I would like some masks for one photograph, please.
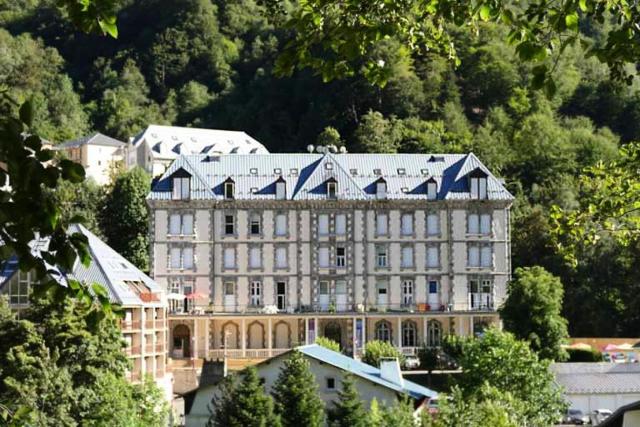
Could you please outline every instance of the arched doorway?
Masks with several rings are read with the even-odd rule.
[[[266,348],[264,337],[264,327],[259,321],[255,321],[248,325],[248,344],[247,348],[252,349],[262,349]]]
[[[287,349],[291,347],[291,333],[289,324],[285,322],[281,321],[275,324],[275,342],[274,347],[280,349]]]
[[[324,337],[325,337],[333,341],[337,342],[342,349],[342,342],[341,327],[337,322],[333,321],[327,324],[324,329]]]
[[[229,321],[222,326],[221,335],[221,348],[232,349],[236,349],[240,348],[240,337],[239,328],[237,324],[233,322]]]
[[[176,326],[173,331],[173,344],[172,353],[175,358],[185,358],[190,357],[190,331],[188,326],[182,324]]]

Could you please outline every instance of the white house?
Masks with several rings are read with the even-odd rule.
[[[62,143],[54,147],[57,150],[65,152],[68,158],[80,164],[84,167],[87,178],[93,178],[100,185],[108,184],[110,177],[110,170],[115,164],[124,160],[124,151],[127,145],[123,142],[100,133],[91,134],[93,135]]]
[[[172,162],[182,154],[204,154],[208,155],[231,154],[267,154],[268,150],[259,142],[244,132],[236,131],[181,127],[173,126],[150,125],[131,139],[127,147],[127,167],[140,166],[153,176],[162,175]]]
[[[382,405],[391,405],[402,397],[407,397],[413,402],[416,412],[422,411],[423,405],[432,398],[438,396],[436,392],[407,380],[403,379],[397,359],[386,360],[382,362],[380,369],[366,364],[359,361],[316,344],[302,346],[297,348],[310,363],[310,369],[316,380],[319,395],[325,404],[325,408],[331,408],[332,402],[338,398],[338,392],[341,388],[341,382],[346,374],[352,374],[361,399],[367,409],[371,402],[374,398]],[[205,426],[210,416],[210,402],[218,390],[218,385],[208,383],[199,388],[186,416],[186,427],[200,427]],[[270,393],[291,351],[285,353],[262,362],[256,365],[259,377],[264,383],[266,391]]]
[[[551,365],[551,370],[555,375],[556,381],[564,390],[564,394],[572,409],[581,409],[586,415],[597,409],[607,409],[614,411],[623,406],[640,400],[640,365],[628,363],[620,364],[603,362],[605,363],[558,363]]]

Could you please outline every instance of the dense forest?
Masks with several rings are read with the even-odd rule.
[[[578,207],[582,196],[577,181],[585,167],[617,158],[620,146],[640,138],[640,93],[636,78],[632,86],[609,79],[609,69],[594,58],[586,58],[579,44],[569,47],[553,66],[557,90],[552,99],[530,88],[532,65],[520,63],[500,24],[484,23],[477,34],[466,28],[455,31],[460,67],[440,56],[411,56],[400,44],[389,39],[367,55],[389,66],[389,79],[384,87],[374,86],[359,76],[325,83],[310,71],[297,72],[283,79],[272,74],[274,61],[291,34],[271,24],[255,0],[124,0],[118,15],[119,38],[115,39],[79,33],[69,26],[50,0],[0,0],[0,84],[17,100],[34,97],[37,132],[55,143],[97,131],[125,140],[150,123],[243,130],[265,144],[271,152],[302,151],[328,127],[335,128],[350,152],[474,152],[505,181],[516,198],[513,208],[513,267],[539,265],[560,277],[565,289],[564,309],[572,336],[636,336],[640,326],[640,246],[623,246],[608,238],[579,253],[577,266],[569,265],[557,251],[550,235],[549,210],[554,204],[564,208]],[[604,24],[581,22],[581,32],[595,43],[601,43]]]

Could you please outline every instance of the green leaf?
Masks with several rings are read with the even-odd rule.
[[[480,17],[483,21],[487,21],[490,19],[491,15],[491,10],[489,6],[485,4],[486,5],[482,5],[479,12],[480,16]]]
[[[112,38],[117,39],[118,37],[118,29],[115,20],[110,22],[109,22],[99,19],[98,21],[99,25],[103,32],[111,36]]]
[[[62,175],[63,179],[73,182],[78,183],[83,181],[85,177],[85,172],[83,167],[79,164],[67,159],[60,160],[60,166],[62,170]]]
[[[565,21],[567,28],[573,31],[578,31],[578,26],[579,18],[577,12],[573,12],[573,13],[568,15],[565,17]]]
[[[31,100],[28,100],[22,104],[19,110],[19,114],[20,120],[24,123],[29,127],[32,125],[33,117],[33,104]]]
[[[588,9],[587,1],[585,0],[579,0],[579,5],[580,9],[584,12],[587,12],[589,8]]]

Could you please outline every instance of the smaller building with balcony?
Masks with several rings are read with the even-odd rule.
[[[392,342],[405,353],[414,353],[419,346],[437,346],[445,334],[471,335],[499,321],[497,309],[504,298],[510,274],[510,208],[513,198],[504,186],[472,153],[468,154],[315,154],[187,155],[178,157],[149,193],[152,276],[168,293],[170,300],[170,355],[177,358],[270,357],[298,345],[312,344],[317,336],[326,336],[338,342],[346,353],[359,354],[368,340],[379,339]]]
[[[91,263],[86,268],[78,259],[72,271],[64,275],[87,284],[97,283],[103,286],[108,293],[112,303],[120,305],[126,313],[121,321],[121,328],[126,345],[124,350],[131,361],[131,370],[127,375],[132,382],[140,382],[146,374],[151,376],[165,393],[166,400],[171,402],[173,390],[171,373],[167,369],[167,346],[168,334],[167,301],[165,291],[158,284],[81,225],[72,225],[68,228],[70,233],[80,232],[87,237]],[[29,295],[35,283],[35,276],[31,273],[18,271],[16,260],[11,260],[2,266],[2,273],[0,277],[0,294],[6,295],[12,308],[18,310],[26,308],[29,302]],[[46,241],[40,241],[33,244],[34,251]]]

